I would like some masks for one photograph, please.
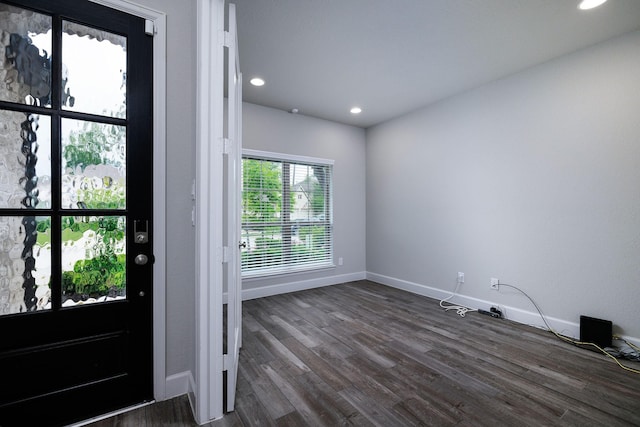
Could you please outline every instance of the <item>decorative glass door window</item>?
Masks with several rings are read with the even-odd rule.
[[[0,115],[0,316],[61,307],[126,298],[126,220],[127,106],[126,102],[127,60],[127,37],[65,20],[61,21],[62,36],[59,48],[52,40],[53,25],[52,17],[0,2],[0,52],[4,56],[0,66]],[[52,91],[52,81],[57,74],[61,80],[61,91]],[[57,68],[53,53],[58,47],[62,64]]]
[[[51,249],[50,229],[41,225],[50,223],[51,216],[37,212],[51,207],[51,143],[50,139],[51,117],[19,108],[13,110],[1,108],[0,113],[0,316],[15,313],[50,309]],[[1,51],[4,57],[0,64],[0,77],[4,84],[0,85],[0,100],[11,104],[50,107],[50,59],[47,53],[52,51],[51,33],[52,22],[50,17],[7,5],[0,5],[0,12],[6,16],[2,21]],[[34,45],[29,37],[44,34]]]

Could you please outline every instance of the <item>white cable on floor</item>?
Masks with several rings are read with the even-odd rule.
[[[444,303],[448,301],[456,295],[461,283],[462,282],[458,281],[454,291],[450,296],[446,298],[441,300],[439,304],[441,308],[442,308],[446,311],[452,310],[456,310],[456,313],[462,317],[464,317],[467,312],[477,311],[477,309],[473,309],[465,306],[453,304],[449,305],[444,305]]]

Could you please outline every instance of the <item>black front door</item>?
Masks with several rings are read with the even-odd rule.
[[[152,188],[152,36],[145,34],[144,20],[83,0],[0,0],[0,426],[60,425],[87,418],[152,399]]]

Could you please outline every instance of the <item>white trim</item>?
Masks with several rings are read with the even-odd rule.
[[[189,371],[186,371],[171,375],[166,378],[166,399],[169,399],[189,393],[191,387],[193,383],[193,374]]]
[[[286,161],[320,165],[334,165],[335,161],[331,159],[318,158],[312,157],[271,152],[249,149],[242,149],[242,155],[243,157],[247,156],[260,158],[260,159],[280,161]]]
[[[222,309],[222,289],[223,285],[221,264],[223,236],[222,229],[223,210],[222,147],[224,107],[223,85],[224,0],[197,0],[197,29],[196,33],[197,51],[196,150],[196,283],[195,318],[196,330],[195,377],[192,403],[196,422],[202,424],[223,416],[223,355],[222,336],[223,332]]]
[[[536,311],[529,311],[494,302],[458,294],[448,302],[475,309],[479,308],[489,310],[491,306],[497,306],[501,307],[506,318],[513,321],[543,329],[547,329],[538,312]],[[388,286],[435,299],[440,300],[451,296],[451,292],[425,285],[373,273],[367,272],[366,276],[368,280]],[[551,327],[560,333],[575,338],[579,338],[579,325],[575,323],[556,318],[545,316]]]
[[[629,342],[630,342],[636,346],[640,346],[640,338],[636,337],[631,337],[623,335],[619,337],[621,337],[622,338]]]
[[[195,379],[192,373],[190,371],[188,379],[189,380],[188,389],[188,399],[191,407],[192,413],[193,414],[197,413],[196,412],[196,399],[195,395],[196,389],[196,384]]]
[[[355,273],[345,274],[287,283],[246,289],[242,289],[242,299],[243,301],[287,293],[327,286],[362,280],[366,278],[366,272],[359,272]],[[246,284],[248,282],[242,281]]]
[[[164,13],[136,3],[128,0],[88,0],[94,3],[100,4],[113,9],[117,10],[136,16],[153,21],[154,23],[154,27],[157,30],[158,19],[162,20],[163,23],[166,23],[166,14]],[[160,35],[157,31],[156,35]],[[166,28],[164,25],[163,30]]]
[[[458,294],[449,301],[450,302],[476,309],[478,308],[489,310],[491,306],[500,307],[505,318],[519,323],[528,325],[547,330],[547,328],[537,311],[529,311],[495,302],[479,299]],[[450,296],[451,292],[420,284],[373,273],[367,271],[366,276],[367,280],[435,299],[441,300]],[[544,316],[551,327],[561,334],[578,339],[580,334],[578,323],[552,317]],[[640,346],[640,338],[636,337],[620,336],[635,345]]]
[[[153,334],[154,396],[156,400],[164,400],[166,396],[166,242],[166,110],[166,66],[167,62],[166,51],[166,14],[125,0],[90,0],[96,3],[136,16],[153,21],[155,32],[153,47],[153,94],[154,98],[153,113],[153,163],[154,201],[153,205],[154,217],[153,253],[155,258],[153,269],[154,280],[153,287]]]

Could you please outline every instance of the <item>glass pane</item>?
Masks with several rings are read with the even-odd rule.
[[[51,117],[4,110],[0,110],[0,208],[51,208],[51,180],[50,137]]]
[[[63,21],[62,50],[63,76],[63,108],[69,110],[121,118],[126,118],[126,106],[125,102],[127,66],[126,59],[126,38],[115,34],[67,21]]]
[[[50,106],[51,78],[51,60],[50,55],[52,51],[51,32],[52,22],[50,17],[30,11],[0,3],[0,51],[5,55],[0,64],[0,93],[0,100],[31,105]]]
[[[282,198],[283,194],[282,176],[283,174],[281,162],[253,159],[243,159],[242,163],[243,183],[242,206],[242,222],[261,222],[266,223],[279,222],[281,217]]]
[[[292,163],[290,169],[291,220],[310,221],[324,221],[326,218],[326,196],[325,198],[326,167],[322,166],[303,165]]]
[[[124,209],[126,205],[125,177],[126,173],[126,128],[122,126],[110,125],[77,120],[62,119],[62,207],[66,209]]]
[[[63,307],[92,303],[111,301],[126,298],[126,221],[124,216],[82,217],[67,216],[62,218],[62,303]]]
[[[1,216],[0,221],[0,315],[19,313],[40,310],[50,309],[51,250],[50,227],[50,218],[29,216],[21,217],[15,217]]]
[[[322,225],[302,225],[300,226],[294,226],[296,230],[291,239],[292,250],[291,257],[293,262],[299,265],[307,263],[312,264],[324,263],[330,261],[331,233],[329,227]]]

